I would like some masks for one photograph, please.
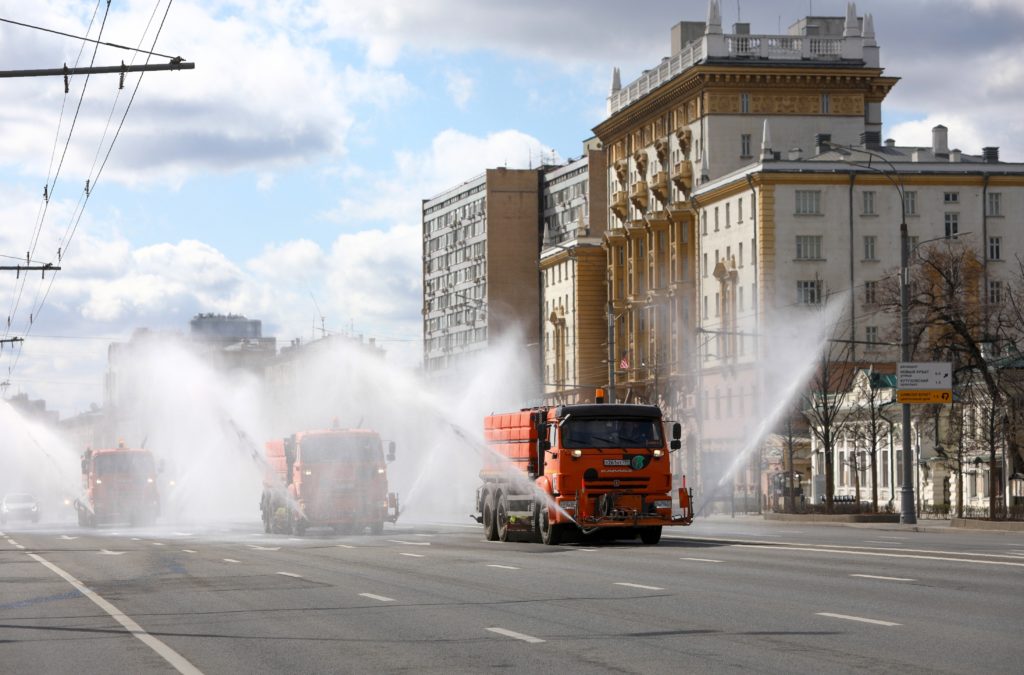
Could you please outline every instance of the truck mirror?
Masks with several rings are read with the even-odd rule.
[[[677,441],[681,439],[682,431],[681,423],[675,422],[672,427],[672,438]]]
[[[390,441],[388,447],[387,461],[391,462],[395,460],[396,445],[394,441]]]
[[[540,448],[542,452],[551,450],[551,444],[549,439],[545,438],[540,440]]]
[[[681,440],[677,439],[670,440],[670,449],[673,451],[681,449]]]

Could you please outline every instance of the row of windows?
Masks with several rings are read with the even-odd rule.
[[[428,350],[433,351],[448,349],[479,343],[486,342],[488,333],[486,326],[481,327],[468,330],[463,330],[431,338],[426,341]]]
[[[468,239],[482,235],[486,232],[486,222],[484,218],[478,220],[459,225],[441,235],[430,237],[425,244],[425,249],[428,254],[433,253],[444,248],[462,243]]]
[[[480,198],[433,218],[427,219],[427,232],[434,232],[462,221],[468,220],[482,216],[484,212],[485,202],[485,198]]]
[[[708,213],[711,212],[712,216],[713,231],[717,232],[721,230],[723,225],[726,230],[731,227],[733,223],[732,218],[732,204],[727,201],[724,205],[716,206],[712,209],[704,209],[701,214],[701,229],[702,235],[708,235]],[[743,223],[744,211],[744,198],[739,196],[736,200],[735,219],[735,223],[738,225]],[[754,219],[754,202],[750,199],[749,206],[749,218]]]
[[[822,197],[821,190],[795,190],[795,196],[794,213],[798,215],[822,215]],[[991,192],[986,195],[986,215],[990,217],[1002,217],[1002,202],[1001,193]],[[867,216],[878,215],[876,209],[876,191],[862,191],[861,196],[861,214]],[[917,202],[917,191],[903,191],[903,200],[905,215],[910,216],[918,215]],[[956,205],[960,203],[958,192],[943,192],[943,201],[944,205]]]
[[[796,235],[796,260],[824,260],[821,235]],[[874,235],[867,235],[862,238],[863,261],[878,261],[877,252],[877,243],[878,237]],[[988,260],[996,261],[1001,260],[1001,236],[989,236],[988,241]],[[945,237],[950,238],[956,237],[958,233],[958,214],[947,214],[948,218],[945,221]],[[909,237],[909,245],[911,250],[917,247],[919,237]]]
[[[810,305],[816,305],[822,303],[822,282],[819,278],[814,280],[800,280],[796,281],[797,304]],[[991,304],[1001,304],[1004,299],[1004,283],[1000,280],[989,280],[987,286],[987,301]],[[877,303],[877,281],[864,281],[864,302],[869,305]]]
[[[551,209],[568,202],[579,197],[585,197],[587,194],[587,181],[580,181],[560,190],[550,192],[544,196],[544,209]]]

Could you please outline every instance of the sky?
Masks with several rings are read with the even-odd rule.
[[[416,369],[421,360],[421,201],[495,166],[521,168],[579,157],[592,128],[602,121],[613,67],[620,67],[624,85],[669,54],[669,28],[678,21],[706,19],[707,1],[518,0],[514,2],[467,0],[112,0],[0,0],[0,18],[157,53],[151,64],[179,55],[195,69],[127,75],[121,90],[118,75],[72,76],[66,95],[61,77],[0,78],[0,265],[53,263],[60,272],[0,273],[0,338],[25,338],[0,350],[0,379],[7,397],[23,393],[68,417],[102,403],[108,345],[140,328],[187,333],[190,318],[204,312],[240,314],[263,321],[263,334],[284,343],[329,332],[376,338],[394,363]],[[984,146],[1000,146],[1003,161],[1024,161],[1024,0],[861,0],[857,14],[872,13],[885,74],[902,78],[883,105],[884,136],[902,145],[929,145],[935,124],[948,126],[950,145],[975,155]],[[146,54],[0,22],[0,71],[146,62]],[[722,0],[723,26],[748,21],[754,34],[778,34],[805,14],[845,16],[846,0]]]

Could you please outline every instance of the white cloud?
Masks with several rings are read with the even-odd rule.
[[[446,83],[446,89],[457,108],[464,110],[473,94],[474,86],[474,80],[464,73],[455,71],[450,71],[445,75]]]

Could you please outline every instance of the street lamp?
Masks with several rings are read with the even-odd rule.
[[[899,172],[889,159],[883,155],[864,148],[855,148],[828,142],[831,147],[852,152],[860,152],[884,162],[888,167],[888,172],[871,165],[870,161],[866,164],[850,163],[879,173],[884,176],[893,184],[899,196],[901,209],[900,236],[900,275],[899,279],[900,301],[900,363],[909,362],[911,358],[909,332],[909,290],[908,269],[910,248],[906,217],[905,194]],[[904,524],[917,524],[914,501],[912,450],[910,431],[910,403],[902,403],[902,448],[903,456],[900,523]]]

